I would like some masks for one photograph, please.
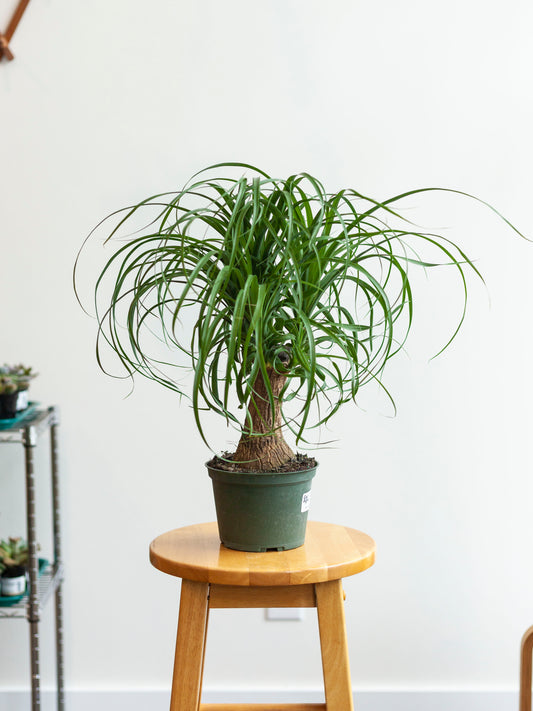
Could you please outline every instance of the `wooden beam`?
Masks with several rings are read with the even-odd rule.
[[[519,711],[531,711],[532,705],[532,664],[533,642],[533,626],[527,630],[523,636],[521,644],[520,665],[520,686]]]
[[[193,581],[183,580],[181,590],[175,658],[171,696],[170,711],[198,711],[200,702],[208,618],[208,584]]]
[[[5,36],[0,34],[0,58],[5,57],[9,61],[13,60],[14,56],[11,51],[7,40]]]
[[[312,704],[314,703],[307,704],[289,703],[287,704],[200,704],[200,711],[328,711],[325,703]]]
[[[30,1],[31,0],[19,0],[18,6],[16,8],[6,31],[4,36],[9,44],[17,27]]]
[[[209,609],[220,608],[262,608],[285,607],[316,607],[314,586],[309,584],[290,586],[271,586],[253,587],[218,585],[212,584],[210,588],[209,599]]]
[[[354,711],[346,634],[344,604],[344,598],[341,580],[334,580],[323,583],[316,583],[316,591],[317,607],[325,690],[326,703],[328,711]]]
[[[10,49],[9,44],[22,17],[30,1],[31,0],[20,0],[9,23],[7,30],[4,34],[0,33],[0,60],[4,57],[9,61],[13,60],[14,56]]]

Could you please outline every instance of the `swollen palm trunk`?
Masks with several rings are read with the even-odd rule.
[[[248,415],[238,447],[232,460],[239,463],[239,468],[244,471],[253,471],[274,472],[296,456],[283,438],[280,399],[280,394],[286,381],[286,376],[275,371],[269,367],[267,371],[271,392],[270,396],[262,374],[258,375],[254,384],[254,390],[248,406]],[[274,404],[274,414],[271,405],[272,400]]]

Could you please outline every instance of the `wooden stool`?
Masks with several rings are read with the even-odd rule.
[[[532,665],[533,643],[533,625],[524,634],[521,642],[520,665],[520,682],[519,705],[519,711],[531,711],[532,705]]]
[[[195,525],[168,532],[155,539],[150,546],[150,560],[157,569],[183,579],[182,583],[170,707],[170,711],[268,711],[353,711],[352,691],[348,658],[341,579],[369,568],[374,562],[375,543],[368,535],[352,529],[324,523],[308,522],[306,544],[290,551],[258,553],[235,551],[220,545],[217,523]],[[210,608],[248,608],[317,607],[326,704],[200,704],[208,615]]]

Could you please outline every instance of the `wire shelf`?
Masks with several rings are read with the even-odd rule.
[[[0,443],[5,442],[28,444],[28,441],[38,436],[50,426],[58,423],[58,416],[56,408],[38,409],[34,406],[29,406],[28,412],[16,418],[11,422],[3,420],[0,427]]]
[[[62,564],[49,564],[42,572],[38,579],[37,591],[39,614],[40,615],[49,598],[55,591],[63,579],[63,568]],[[0,619],[7,618],[11,618],[28,619],[29,611],[29,591],[23,598],[12,605],[6,606],[0,606]]]

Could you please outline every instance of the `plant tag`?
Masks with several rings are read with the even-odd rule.
[[[301,510],[302,513],[308,511],[310,507],[311,497],[311,491],[307,492],[302,495]]]

